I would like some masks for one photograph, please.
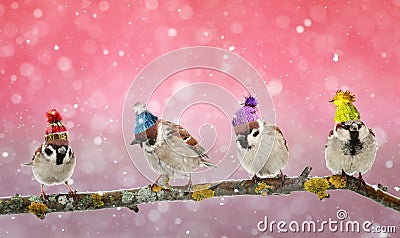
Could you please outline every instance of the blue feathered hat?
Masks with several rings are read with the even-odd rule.
[[[158,117],[154,115],[150,112],[146,110],[136,116],[136,118],[135,123],[136,123],[134,131],[135,134],[143,133],[144,132],[151,127],[157,122],[158,118]]]

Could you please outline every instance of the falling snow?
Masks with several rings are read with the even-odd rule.
[[[31,160],[33,152],[43,140],[47,123],[43,115],[46,110],[56,108],[61,112],[71,140],[71,145],[77,157],[77,167],[69,183],[79,192],[138,187],[152,184],[159,175],[150,170],[139,146],[133,147],[127,142],[133,138],[134,117],[131,107],[136,99],[148,102],[148,108],[157,115],[182,124],[207,148],[211,161],[218,163],[216,170],[226,179],[250,178],[238,164],[230,121],[234,111],[248,94],[262,88],[267,88],[273,103],[273,112],[262,117],[279,124],[287,140],[291,158],[284,173],[289,176],[298,175],[305,165],[312,165],[314,174],[328,174],[323,157],[326,138],[333,125],[334,107],[328,102],[337,89],[350,89],[357,97],[355,104],[361,113],[361,118],[375,133],[379,144],[378,157],[372,169],[363,176],[368,183],[381,183],[399,192],[400,90],[396,81],[400,72],[400,51],[397,46],[400,39],[400,0],[389,0],[382,4],[380,0],[368,0],[358,4],[345,1],[269,1],[241,1],[231,4],[221,1],[166,1],[155,0],[133,1],[45,1],[41,2],[12,0],[0,2],[0,76],[2,108],[0,128],[0,180],[2,184],[1,196],[20,194],[40,194],[40,186],[33,177],[31,168],[18,166]],[[141,205],[137,214],[123,208],[78,213],[48,214],[44,223],[29,216],[0,216],[0,237],[22,237],[31,235],[33,229],[36,236],[64,237],[69,234],[90,237],[128,236],[133,234],[139,237],[247,237],[251,236],[274,237],[278,234],[261,234],[256,228],[257,223],[265,215],[277,220],[300,219],[320,217],[322,209],[325,217],[335,217],[338,208],[344,209],[354,217],[371,219],[385,225],[399,224],[399,220],[390,209],[371,205],[369,201],[343,191],[320,203],[303,193],[271,197],[240,197],[208,200],[200,202],[167,202]],[[184,57],[164,64],[153,73],[171,69],[170,75],[155,75],[136,88],[135,94],[131,99],[128,91],[135,78],[149,63],[170,51],[197,45],[222,48],[229,52],[218,58],[222,71],[198,67],[182,70],[173,67],[186,62]],[[236,54],[251,64],[263,78],[262,83],[247,75],[237,80],[230,73],[243,70],[229,53]],[[193,183],[217,180],[197,172],[193,174]],[[206,82],[224,91],[201,90],[193,85]],[[49,193],[66,193],[65,186],[45,187]],[[186,180],[177,179],[173,184],[186,184]],[[137,151],[136,157],[129,157],[131,151]],[[260,100],[261,109],[268,102]],[[345,234],[352,238],[361,234]],[[296,234],[308,238],[311,234]],[[227,109],[230,101],[235,106]],[[217,60],[210,56],[209,62]]]

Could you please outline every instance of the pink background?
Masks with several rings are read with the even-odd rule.
[[[43,1],[21,0],[0,2],[0,99],[2,103],[0,130],[0,170],[1,196],[39,194],[40,188],[29,168],[21,168],[19,164],[30,160],[33,150],[42,142],[46,123],[43,113],[54,107],[60,110],[70,133],[72,145],[78,157],[72,185],[78,191],[110,190],[143,186],[151,183],[138,170],[131,161],[125,146],[122,127],[125,98],[136,75],[153,60],[167,52],[185,47],[202,45],[223,48],[241,56],[256,68],[265,81],[276,107],[276,121],[286,136],[291,154],[289,164],[284,172],[290,176],[298,175],[307,164],[313,167],[312,175],[329,175],[324,159],[324,146],[328,132],[333,126],[334,106],[328,102],[338,88],[351,89],[357,97],[356,105],[361,114],[361,119],[375,131],[380,146],[374,166],[364,177],[368,183],[388,185],[390,193],[400,196],[399,187],[400,114],[399,103],[400,88],[397,83],[400,73],[400,0],[330,1],[193,1],[159,1],[155,0],[135,1]],[[138,215],[126,209],[112,209],[79,213],[65,213],[48,214],[43,222],[32,215],[0,216],[0,237],[44,236],[61,237],[131,237],[135,235],[141,237],[167,236],[222,237],[281,236],[277,233],[258,233],[256,227],[257,222],[267,216],[273,220],[298,221],[335,219],[338,209],[345,209],[349,215],[348,220],[372,220],[380,225],[396,225],[399,234],[400,214],[350,192],[336,191],[331,193],[331,198],[321,202],[311,193],[294,193],[289,196],[216,198],[200,202],[176,202],[141,205]],[[239,100],[248,93],[243,87],[222,73],[204,69],[181,72],[165,80],[153,96],[149,108],[159,115],[167,100],[184,86],[197,82],[219,82]],[[221,160],[223,155],[232,151],[230,138],[223,136],[230,133],[230,119],[222,119],[223,111],[200,105],[182,112],[181,123],[199,138],[198,125],[208,122],[214,124],[217,137],[214,146],[210,146],[210,156],[214,162]],[[64,186],[46,187],[48,193],[67,192]],[[238,168],[230,178],[248,178],[247,174]],[[349,234],[354,237],[374,237],[378,234]],[[347,233],[326,233],[331,236],[344,237]],[[323,234],[294,234],[307,237]],[[205,145],[208,137],[202,136]],[[126,107],[135,102],[127,101]],[[185,105],[185,96],[180,104]]]

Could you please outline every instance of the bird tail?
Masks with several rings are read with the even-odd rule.
[[[132,145],[133,145],[141,143],[142,142],[136,139],[133,139],[131,143],[129,144]]]
[[[20,164],[22,166],[32,166],[33,165],[33,161],[29,162]]]
[[[202,162],[201,166],[204,167],[215,167],[216,165],[210,162],[203,159],[202,158]]]

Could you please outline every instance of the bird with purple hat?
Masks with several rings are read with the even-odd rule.
[[[235,112],[232,121],[236,137],[236,141],[237,153],[241,164],[245,171],[252,175],[254,180],[258,179],[260,177],[272,177],[279,174],[283,180],[283,175],[282,170],[287,166],[289,154],[286,141],[279,127],[261,120],[257,114],[257,100],[251,96],[245,97],[245,102],[243,106]]]

